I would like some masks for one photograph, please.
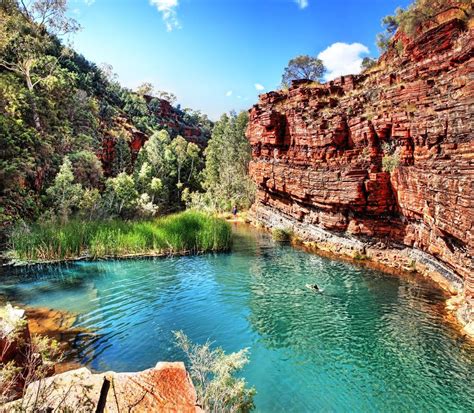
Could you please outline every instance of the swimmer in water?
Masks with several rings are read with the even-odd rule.
[[[319,293],[323,291],[317,286],[319,285],[313,284],[306,284],[306,287],[314,291],[314,292],[318,292]]]

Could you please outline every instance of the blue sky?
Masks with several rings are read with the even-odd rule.
[[[300,54],[319,55],[330,69],[329,78],[345,72],[357,72],[362,56],[378,56],[374,35],[381,30],[380,21],[383,16],[393,12],[397,6],[406,6],[410,0],[70,0],[71,11],[83,29],[73,37],[73,44],[78,51],[97,64],[105,62],[112,65],[121,83],[131,89],[144,82],[152,82],[157,89],[175,93],[182,106],[201,110],[215,120],[224,112],[249,108],[256,102],[259,93],[276,89],[281,81],[281,74],[289,59]]]

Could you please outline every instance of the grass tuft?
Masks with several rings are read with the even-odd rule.
[[[199,212],[190,211],[180,213],[148,221],[122,221],[118,220],[102,221],[88,221],[72,220],[64,224],[56,222],[36,223],[29,226],[22,226],[15,229],[10,239],[11,250],[9,255],[16,260],[33,262],[63,260],[85,257],[96,258],[116,257],[130,255],[153,255],[203,252],[228,250],[231,246],[232,236],[230,225],[223,220],[213,216]]]
[[[275,241],[282,242],[289,242],[292,240],[293,234],[292,229],[276,228],[272,230],[272,237]]]

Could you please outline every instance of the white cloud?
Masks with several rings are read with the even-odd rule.
[[[300,9],[304,9],[304,8],[308,7],[309,3],[308,4],[308,0],[294,0],[296,4],[297,4]]]
[[[150,4],[155,6],[162,15],[163,20],[166,25],[167,31],[172,31],[173,29],[177,29],[181,28],[177,15],[176,9],[178,6],[178,0],[150,0]]]
[[[230,90],[226,92],[225,96],[229,97],[232,96],[233,92],[234,91]]]
[[[254,85],[256,90],[259,91],[261,91],[265,89],[266,88],[262,85],[258,83],[254,83],[256,84]]]
[[[331,80],[339,76],[350,74],[355,74],[360,73],[362,60],[361,54],[365,54],[369,53],[369,49],[364,45],[360,43],[354,43],[350,44],[339,42],[335,42],[319,54],[318,58],[322,60],[328,71],[325,76],[326,80]]]
[[[90,6],[95,3],[95,0],[84,0],[84,3],[88,6]]]

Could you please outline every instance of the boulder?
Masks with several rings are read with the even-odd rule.
[[[7,410],[16,408],[21,404],[26,412],[41,411],[61,411],[69,409],[75,412],[86,412],[105,411],[110,413],[129,412],[174,412],[193,413],[203,411],[197,405],[196,392],[183,363],[179,362],[160,362],[153,368],[135,373],[120,373],[110,372],[95,374],[85,367],[59,374],[33,383],[29,385],[22,399],[5,406]]]

